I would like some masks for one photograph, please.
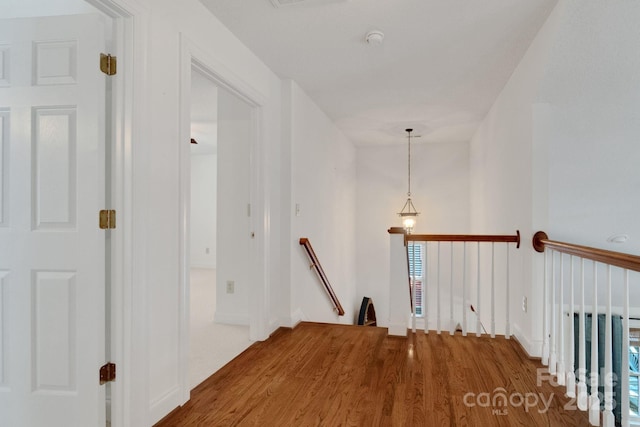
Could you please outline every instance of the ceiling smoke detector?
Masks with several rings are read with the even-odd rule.
[[[629,240],[629,236],[625,234],[618,234],[610,236],[607,240],[608,242],[613,243],[618,243],[618,244],[627,242]]]
[[[367,33],[365,37],[366,42],[371,45],[378,45],[382,44],[384,38],[384,34],[382,31],[376,30],[372,30]]]

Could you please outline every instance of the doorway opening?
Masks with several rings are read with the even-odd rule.
[[[190,157],[189,274],[189,337],[190,344],[188,385],[191,390],[251,345],[249,337],[251,285],[249,276],[250,264],[250,156],[253,120],[252,107],[234,94],[220,86],[193,66],[191,70],[190,123],[191,134]]]

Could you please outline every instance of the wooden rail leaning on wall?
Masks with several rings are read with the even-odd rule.
[[[299,239],[299,244],[303,246],[311,262],[310,268],[315,268],[316,271],[321,281],[331,300],[338,315],[342,316],[345,314],[344,310],[339,301],[317,257],[308,239],[303,237]]]
[[[624,253],[600,249],[568,243],[550,240],[545,232],[539,230],[533,237],[533,247],[538,252],[544,252],[545,249],[552,249],[559,252],[619,267],[626,269],[640,272],[640,256],[637,256]]]

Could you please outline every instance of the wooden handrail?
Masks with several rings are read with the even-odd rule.
[[[518,229],[515,235],[450,235],[444,234],[440,235],[432,234],[405,234],[405,242],[410,241],[435,241],[458,242],[497,242],[516,243],[516,247],[520,248],[520,233]]]
[[[626,269],[640,272],[640,256],[579,245],[568,243],[550,240],[545,232],[539,231],[534,234],[532,243],[534,248],[538,252],[543,252],[547,248],[563,253],[619,267]]]
[[[318,275],[334,306],[334,309],[337,311],[338,315],[342,316],[345,314],[344,310],[339,301],[317,257],[308,239],[303,237],[299,239],[299,244],[304,247],[308,255],[311,262],[310,268],[315,268]]]

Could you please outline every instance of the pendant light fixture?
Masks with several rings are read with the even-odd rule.
[[[403,225],[408,235],[409,233],[410,235],[415,225],[418,213],[412,202],[411,197],[411,133],[414,129],[406,129],[408,142],[408,184],[407,199],[399,215],[402,219]]]

